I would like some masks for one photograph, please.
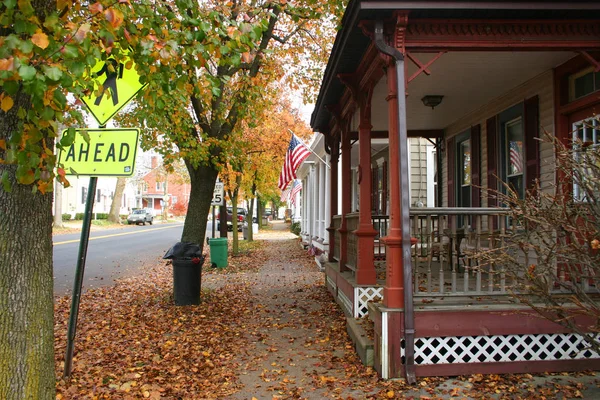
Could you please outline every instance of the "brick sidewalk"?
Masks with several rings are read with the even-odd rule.
[[[210,274],[203,278],[203,288],[216,288],[225,285],[247,285],[252,293],[252,316],[231,316],[242,318],[246,324],[245,340],[248,344],[235,359],[238,391],[228,399],[320,399],[329,398],[342,399],[409,398],[424,399],[479,398],[494,399],[507,398],[508,393],[501,391],[495,395],[468,396],[477,392],[477,382],[468,377],[419,379],[418,384],[412,387],[398,381],[381,381],[372,369],[362,366],[346,333],[346,318],[324,287],[324,274],[320,272],[313,259],[300,245],[297,237],[289,232],[289,224],[274,222],[271,230],[257,234],[256,240],[266,240],[265,254],[255,262],[261,263],[259,271],[234,274]],[[522,375],[515,379],[515,387],[523,396],[513,393],[510,398],[537,398],[531,388],[551,388],[557,385],[580,385],[583,398],[600,398],[596,375],[565,375],[535,376]]]

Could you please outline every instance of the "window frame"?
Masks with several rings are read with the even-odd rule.
[[[592,148],[600,146],[600,121],[597,116],[591,116],[576,122],[572,123],[572,141],[573,157],[576,158],[575,162],[582,162],[577,157],[584,157],[579,152],[586,152],[590,147]],[[579,141],[578,133],[582,131],[575,126],[579,123],[582,127],[587,121],[593,121],[592,127],[583,128],[592,130],[592,139],[590,144],[586,145],[587,141],[584,140]],[[572,187],[573,201],[579,203],[584,203],[590,201],[584,194],[580,193],[580,184],[579,186],[576,176],[573,177]],[[586,134],[584,129],[583,139],[586,139]]]
[[[509,178],[519,175],[515,174],[509,176],[508,171],[510,163],[509,159],[510,157],[509,146],[507,140],[507,126],[520,120],[521,126],[522,148],[521,154],[522,162],[521,183],[519,193],[519,198],[524,198],[526,181],[526,170],[525,166],[527,165],[525,143],[525,117],[524,102],[511,107],[499,114],[498,119],[498,131],[497,140],[499,141],[498,152],[499,159],[498,162],[498,167],[500,171],[500,178],[501,180],[500,191],[506,195],[506,188],[505,184],[509,184]]]
[[[600,90],[600,79],[598,79],[598,74],[593,66],[591,66],[570,74],[567,78],[567,100],[569,103],[585,97]],[[576,95],[575,90],[575,86],[576,80],[589,74],[591,74],[592,78],[592,91],[584,93],[578,96]]]
[[[456,154],[455,155],[455,192],[455,199],[457,207],[471,207],[472,193],[472,154],[471,156],[472,149],[471,130],[467,129],[456,136],[455,143]],[[465,185],[464,176],[465,167],[464,160],[463,144],[468,141],[469,149],[469,183]],[[468,187],[468,193],[466,193]]]

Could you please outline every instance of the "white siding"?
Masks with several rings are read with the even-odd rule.
[[[499,97],[475,111],[462,117],[444,130],[447,138],[452,137],[466,130],[475,125],[480,124],[481,130],[481,183],[483,187],[487,187],[487,142],[486,119],[498,114],[514,105],[521,103],[526,99],[535,96],[539,96],[539,109],[540,135],[543,139],[545,132],[554,135],[553,71],[550,70]],[[553,190],[555,181],[554,166],[554,154],[551,143],[542,142],[540,152],[541,164],[540,168],[541,174],[540,178],[542,189],[546,191]],[[442,164],[443,176],[442,190],[444,206],[447,206],[447,180],[448,176],[446,155]],[[483,195],[482,206],[487,206],[487,198]]]
[[[410,180],[411,198],[410,200],[411,206],[415,206],[419,202],[423,203],[423,205],[427,205],[427,140],[423,138],[409,138],[410,166]]]

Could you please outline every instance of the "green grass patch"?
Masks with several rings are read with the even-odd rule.
[[[262,246],[262,241],[255,240],[251,241],[244,240],[240,240],[238,244],[238,249],[240,253],[249,253],[256,250],[261,248]]]
[[[91,225],[100,226],[106,226],[117,225],[107,220],[103,220],[97,219],[98,220],[93,220],[91,221]]]

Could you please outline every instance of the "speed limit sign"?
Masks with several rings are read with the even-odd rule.
[[[215,206],[219,206],[223,205],[224,197],[224,186],[223,182],[216,182],[215,184],[212,201],[211,200],[211,205]]]

